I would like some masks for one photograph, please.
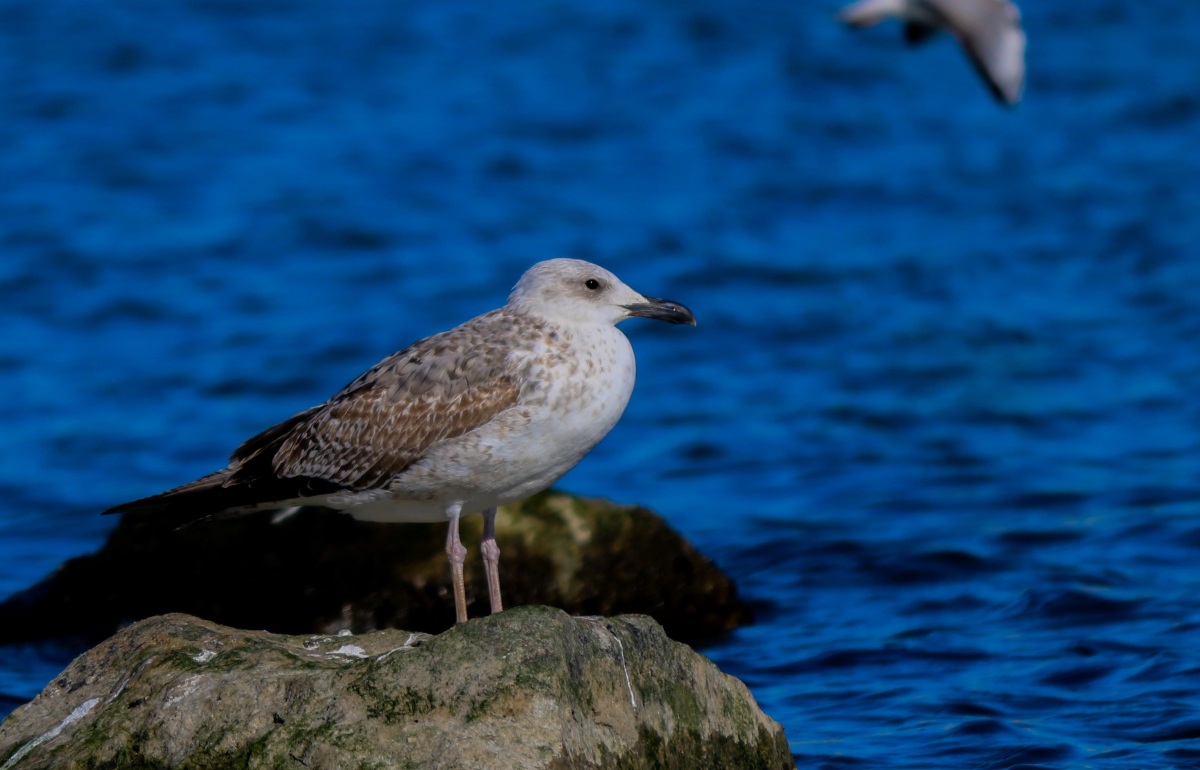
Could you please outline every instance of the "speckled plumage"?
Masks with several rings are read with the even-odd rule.
[[[544,490],[586,455],[614,426],[628,402],[636,376],[632,346],[614,324],[634,315],[695,324],[691,312],[678,304],[641,296],[602,268],[579,260],[539,262],[521,278],[505,306],[418,342],[384,359],[329,399],[245,441],[233,453],[227,468],[161,494],[121,505],[106,511],[145,514],[171,512],[198,519],[297,505],[327,506],[372,521],[451,521],[449,550],[461,574],[457,527],[458,516],[485,511],[489,531],[495,507]],[[485,534],[485,559],[498,559],[498,550],[489,556]],[[499,607],[497,584],[492,607]]]

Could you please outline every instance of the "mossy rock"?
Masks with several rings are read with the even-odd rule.
[[[546,607],[524,607],[460,625],[438,636],[394,630],[342,636],[288,636],[235,630],[185,615],[165,615],[137,623],[79,658],[35,699],[0,724],[0,769],[13,770],[52,768],[248,768],[548,768],[754,768],[763,770],[794,767],[781,727],[760,711],[745,686],[681,643],[670,641],[659,624],[644,616],[576,617]]]

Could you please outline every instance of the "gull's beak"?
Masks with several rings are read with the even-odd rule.
[[[679,303],[668,300],[648,297],[644,297],[645,302],[623,305],[629,312],[631,316],[648,318],[665,321],[669,323],[680,324],[696,325],[696,321],[692,312],[685,306]]]

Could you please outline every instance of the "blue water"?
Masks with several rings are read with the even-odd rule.
[[[839,3],[824,0],[532,2],[518,4],[194,0],[187,2],[0,1],[0,579],[0,596],[28,586],[70,557],[97,549],[113,523],[97,511],[212,471],[243,437],[322,399],[386,353],[499,304],[524,268],[543,257],[595,259],[643,292],[685,301],[701,319],[698,329],[629,322],[640,365],[638,389],[622,423],[561,487],[653,507],[733,575],[761,620],[705,652],[749,685],[765,710],[784,724],[800,768],[1200,767],[1200,306],[1200,151],[1200,4],[1163,0],[1024,3],[1030,44],[1027,99],[1012,112],[995,105],[950,39],[908,52],[894,25],[852,34],[832,22]],[[0,714],[34,696],[72,652],[34,647],[0,650]]]

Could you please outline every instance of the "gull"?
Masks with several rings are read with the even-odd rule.
[[[939,29],[945,29],[957,39],[997,100],[1011,106],[1020,100],[1024,86],[1026,38],[1017,6],[1008,0],[859,0],[841,11],[838,18],[854,28],[871,26],[888,17],[898,18],[904,22],[906,40],[913,45],[922,42]]]
[[[581,460],[614,427],[628,403],[635,382],[635,358],[629,340],[615,325],[633,316],[695,326],[693,312],[676,302],[640,295],[606,269],[581,260],[555,259],[536,263],[520,278],[504,305],[442,333],[425,338],[379,362],[326,401],[257,434],[236,447],[226,468],[165,492],[112,507],[104,513],[169,514],[202,520],[300,505],[329,507],[368,522],[448,522],[446,549],[451,566],[457,623],[467,621],[463,568],[466,551],[459,538],[460,517],[482,512],[485,526],[481,546],[492,613],[502,610],[494,526],[497,507],[546,489]]]

